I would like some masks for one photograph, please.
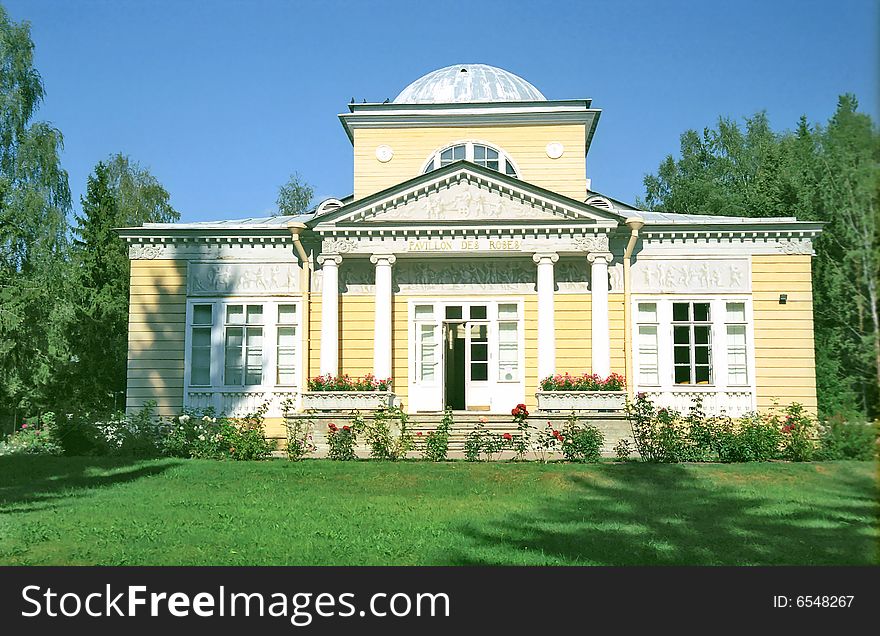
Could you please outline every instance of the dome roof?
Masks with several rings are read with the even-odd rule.
[[[432,71],[409,84],[392,102],[399,104],[421,104],[444,103],[489,102],[547,101],[537,88],[517,75],[496,67],[480,64],[459,64]]]

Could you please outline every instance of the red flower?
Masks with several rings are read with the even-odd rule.
[[[420,431],[419,431],[415,434],[418,436],[422,436],[424,434]]]
[[[509,433],[504,433],[502,437],[506,440],[509,441],[513,440],[512,439],[512,435]]]
[[[335,424],[331,422],[328,426],[329,430],[335,432],[339,429],[338,428]]]
[[[346,426],[343,426],[343,430],[346,431],[350,431],[350,427],[348,425],[344,425]]]

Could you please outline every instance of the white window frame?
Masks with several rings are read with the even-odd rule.
[[[523,179],[522,174],[516,162],[512,160],[509,154],[498,146],[482,140],[469,139],[467,140],[460,140],[443,146],[435,150],[422,165],[421,175],[440,168],[440,157],[442,152],[456,146],[465,145],[465,160],[476,164],[474,157],[474,146],[483,146],[497,152],[499,156],[499,168],[496,172],[518,179]],[[503,162],[505,162],[510,165],[516,174],[514,175],[508,175]]]
[[[631,314],[633,318],[631,327],[633,376],[633,386],[636,391],[659,392],[737,392],[750,391],[754,402],[756,394],[753,304],[751,295],[730,293],[721,295],[681,294],[633,294],[631,301]],[[674,379],[674,361],[672,307],[674,302],[710,302],[710,333],[712,373],[713,384],[675,384]],[[659,385],[644,385],[639,382],[640,372],[638,350],[638,329],[641,324],[658,324],[658,367]],[[734,385],[728,383],[727,342],[727,324],[746,324],[746,363],[747,383]],[[639,303],[657,303],[657,323],[640,323],[638,309]],[[745,322],[728,323],[726,305],[731,302],[744,304]]]
[[[299,391],[303,378],[302,303],[300,298],[256,297],[225,297],[221,298],[188,298],[186,308],[186,323],[184,349],[184,392],[197,391],[230,392],[277,391]],[[226,311],[228,305],[261,305],[263,313],[262,382],[257,385],[228,385],[224,384]],[[193,385],[191,379],[193,314],[195,305],[212,305],[211,366],[210,385]],[[278,327],[296,326],[295,365],[296,384],[277,384],[277,359]],[[278,305],[294,305],[296,320],[290,324],[278,324]]]

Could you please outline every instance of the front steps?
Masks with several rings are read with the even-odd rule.
[[[449,459],[463,458],[464,444],[467,436],[484,418],[486,430],[499,434],[509,433],[513,435],[517,434],[517,426],[510,415],[469,412],[453,412],[453,424],[450,430]],[[597,427],[604,435],[602,455],[606,457],[615,457],[614,448],[621,439],[626,438],[632,442],[632,432],[630,423],[625,414],[617,412],[578,413],[578,422],[585,422]],[[314,423],[313,440],[318,449],[309,457],[325,457],[327,452],[327,433],[330,422],[340,428],[351,423],[352,413],[322,412],[289,414],[288,418],[306,418]],[[414,436],[414,448],[407,457],[420,458],[424,437],[438,427],[444,417],[443,413],[417,413],[408,415],[408,426]],[[547,427],[548,423],[555,429],[560,431],[565,428],[569,415],[558,413],[546,413],[536,412],[528,418],[529,424],[536,429]],[[364,442],[357,447],[358,457],[369,457],[369,448]],[[513,452],[505,452],[500,459],[513,458]],[[364,411],[363,416],[369,420],[371,414]],[[533,454],[527,453],[527,459],[531,459]],[[283,447],[286,440],[281,440]]]

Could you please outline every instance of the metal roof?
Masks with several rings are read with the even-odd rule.
[[[519,76],[499,68],[482,64],[457,64],[433,71],[421,77],[410,84],[392,101],[396,104],[431,104],[477,102],[513,102],[546,101],[544,95],[533,85]]]

